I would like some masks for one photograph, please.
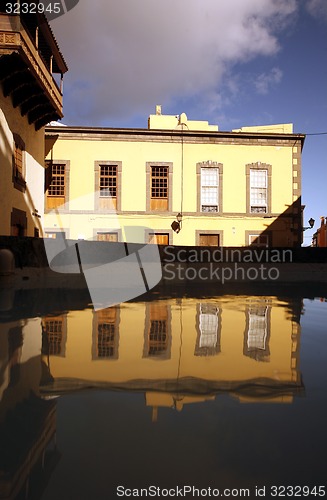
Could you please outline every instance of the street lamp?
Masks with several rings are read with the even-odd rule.
[[[182,227],[182,214],[180,213],[178,213],[176,217],[176,221],[173,221],[171,225],[171,228],[178,234],[180,231]]]
[[[314,227],[315,221],[312,217],[308,220],[309,226],[307,227],[303,227],[302,230],[303,231],[310,229],[312,229]]]

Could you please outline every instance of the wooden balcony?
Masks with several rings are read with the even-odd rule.
[[[62,118],[62,83],[63,73],[67,71],[67,67],[45,17],[35,15],[29,25],[27,19],[24,23],[20,16],[0,13],[0,79],[4,96],[11,96],[14,107],[20,107],[22,116],[27,115],[29,123],[34,124],[36,131],[50,121]],[[61,74],[61,89],[53,77],[53,73]]]

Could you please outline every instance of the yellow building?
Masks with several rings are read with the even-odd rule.
[[[159,105],[155,114],[150,116],[147,129],[121,129],[60,126],[46,127],[48,170],[44,229],[47,237],[56,237],[56,232],[64,232],[67,238],[118,241],[153,242],[178,245],[241,246],[252,244],[264,246],[300,246],[302,238],[301,175],[301,153],[305,137],[301,134],[294,134],[291,124],[244,128],[222,133],[217,127],[204,122],[188,120],[184,112],[179,116],[163,116]],[[131,227],[136,229],[131,237]]]
[[[300,309],[298,301],[281,301],[274,297],[247,297],[224,296],[215,298],[197,299],[171,299],[142,303],[127,303],[95,312],[89,309],[43,318],[43,329],[48,340],[47,348],[43,350],[44,359],[54,380],[41,389],[46,393],[59,393],[84,387],[145,391],[147,404],[151,406],[175,406],[180,409],[186,403],[199,402],[214,398],[218,393],[225,392],[237,397],[241,402],[257,401],[289,403],[302,386],[299,364],[300,340],[300,328],[296,311]]]
[[[52,75],[56,74],[63,75],[67,67],[46,18],[43,14],[15,14],[9,10],[19,11],[19,5],[2,2],[0,10],[0,158],[1,173],[0,194],[1,203],[0,226],[0,235],[27,236],[39,236],[42,230],[42,221],[44,210],[44,127],[50,120],[62,118],[62,92]],[[16,5],[15,9],[9,8]]]

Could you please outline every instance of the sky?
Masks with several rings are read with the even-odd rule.
[[[302,157],[302,202],[305,206],[304,225],[311,216],[316,220],[315,229],[320,226],[320,216],[327,216],[327,0],[95,0],[80,0],[76,7],[51,22],[55,35],[69,68],[64,80],[64,123],[68,125],[81,125],[106,127],[147,127],[147,117],[155,112],[155,105],[160,103],[164,114],[178,115],[184,111],[190,120],[207,120],[224,131],[245,126],[284,123],[294,123],[294,133],[307,134]],[[304,244],[309,245],[314,231],[304,231]]]

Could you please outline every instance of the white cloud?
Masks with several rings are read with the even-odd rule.
[[[179,96],[189,96],[206,93],[212,96],[223,76],[235,63],[247,61],[259,55],[270,56],[278,53],[279,47],[277,35],[298,8],[296,0],[185,0],[98,0],[94,2],[81,0],[76,8],[51,23],[70,70],[66,79],[65,92],[66,96],[65,105],[66,122],[96,124],[139,113],[149,114],[156,103],[165,103]]]
[[[278,67],[273,67],[269,73],[263,73],[258,76],[254,82],[255,87],[258,93],[263,95],[268,93],[271,87],[279,83],[280,83],[281,79],[282,79],[283,73]]]

